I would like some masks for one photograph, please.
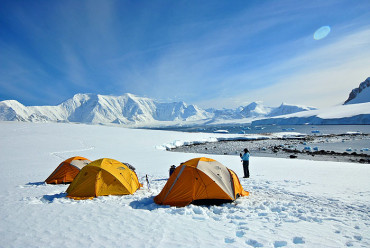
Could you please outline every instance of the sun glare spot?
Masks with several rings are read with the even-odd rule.
[[[331,30],[329,26],[323,26],[321,27],[315,31],[313,38],[316,40],[320,40],[324,38],[329,34]]]

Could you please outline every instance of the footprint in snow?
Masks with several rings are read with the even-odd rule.
[[[352,247],[353,245],[353,243],[349,241],[346,243],[347,248],[348,247]]]
[[[240,238],[244,236],[245,234],[245,232],[243,231],[237,231],[236,234],[236,236]]]
[[[251,239],[250,239],[246,241],[246,245],[247,244],[253,247],[263,247],[263,244],[262,244],[255,240]]]
[[[293,243],[296,244],[304,244],[305,242],[303,238],[304,237],[294,237],[293,239]]]
[[[356,240],[361,241],[362,240],[362,236],[358,235],[355,235],[354,237]]]
[[[245,225],[239,224],[241,225],[237,228],[240,229],[241,231],[244,230],[250,230],[248,229],[250,228]]]
[[[287,242],[285,241],[275,241],[274,243],[274,247],[277,248],[278,247],[282,247],[287,246]]]
[[[230,244],[230,243],[234,243],[236,241],[232,238],[225,238],[225,243]]]

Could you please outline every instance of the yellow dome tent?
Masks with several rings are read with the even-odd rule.
[[[103,158],[92,162],[83,168],[65,192],[67,192],[67,197],[78,200],[85,199],[91,199],[98,196],[111,195],[123,195],[132,194],[142,186],[139,182],[136,173],[128,168],[126,165],[113,159]]]
[[[83,167],[91,162],[89,159],[83,157],[75,156],[77,157],[72,157],[66,160],[59,164],[59,165],[53,172],[45,181],[48,184],[54,184],[71,183]]]
[[[218,204],[227,202],[231,202],[241,196],[248,196],[250,192],[244,191],[237,176],[234,172],[215,160],[208,158],[202,157],[189,160],[177,167],[168,180],[161,192],[154,199],[155,203],[164,205],[168,205],[181,207],[190,204]]]

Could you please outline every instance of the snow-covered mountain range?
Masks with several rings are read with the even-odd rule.
[[[353,89],[344,105],[326,109],[318,110],[312,107],[288,104],[284,103],[277,107],[269,107],[260,102],[253,102],[246,106],[241,106],[235,109],[202,109],[194,105],[189,105],[183,102],[162,103],[149,98],[136,96],[128,93],[121,96],[113,96],[94,94],[78,94],[56,106],[26,106],[14,100],[0,101],[0,121],[53,122],[73,122],[99,124],[120,124],[128,126],[158,126],[215,124],[250,123],[257,125],[266,124],[304,124],[308,123],[317,124],[370,124],[370,76],[358,88]]]
[[[277,107],[269,107],[265,105],[260,101],[250,103],[246,106],[242,106],[235,109],[207,109],[206,112],[213,114],[212,119],[213,121],[218,120],[233,120],[247,118],[256,118],[272,116],[276,116],[284,114],[288,114],[303,111],[313,110],[317,108],[298,105],[294,105],[283,103]]]
[[[8,100],[0,102],[0,120],[10,121],[44,122],[48,121],[61,122],[102,123],[111,123],[131,125],[150,125],[164,123],[167,125],[184,122],[191,122],[196,124],[205,123],[221,122],[225,120],[236,120],[268,116],[275,116],[283,114],[287,114],[315,109],[311,107],[283,104],[276,108],[264,106],[262,102],[253,102],[246,106],[233,109],[220,109],[222,110],[210,109],[204,110],[194,105],[188,105],[183,102],[161,103],[148,98],[140,97],[130,94],[125,94],[121,96],[112,96],[92,94],[76,94],[70,99],[56,106],[25,106],[14,100]]]
[[[97,124],[98,123],[111,123],[124,124],[147,123],[158,121],[188,121],[208,118],[209,113],[193,105],[188,105],[184,102],[164,103],[160,103],[148,98],[140,97],[130,94],[125,94],[121,96],[110,96],[94,94],[76,94],[70,99],[56,106],[31,106],[27,107],[14,100],[9,100],[0,102],[0,120],[14,121],[12,120],[36,122],[45,121],[76,122]]]

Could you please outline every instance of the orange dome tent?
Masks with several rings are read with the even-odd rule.
[[[168,205],[181,207],[192,203],[195,204],[218,204],[227,202],[231,202],[241,196],[248,196],[250,192],[244,191],[237,176],[234,172],[215,160],[208,158],[202,157],[189,160],[177,167],[160,193],[154,199],[155,203],[163,205]]]
[[[91,162],[89,159],[83,157],[75,156],[77,157],[72,157],[66,160],[59,164],[59,165],[54,171],[45,181],[46,183],[50,184],[54,184],[71,183],[76,176],[83,167]]]
[[[111,195],[123,195],[132,194],[135,192],[142,186],[139,182],[136,173],[124,164],[116,160],[107,158],[103,158],[92,162],[83,168],[71,184],[67,189],[67,197],[77,200],[87,199],[91,199],[98,196]]]

